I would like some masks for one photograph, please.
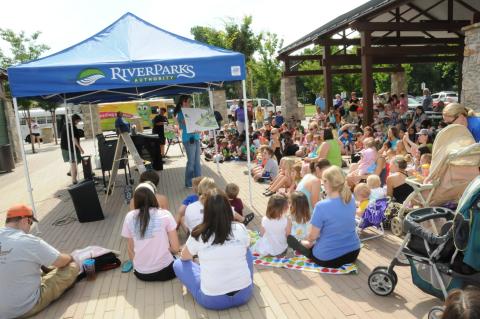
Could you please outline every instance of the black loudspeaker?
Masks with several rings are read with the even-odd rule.
[[[104,219],[104,216],[95,187],[94,182],[90,180],[88,180],[80,183],[69,188],[68,191],[72,199],[77,216],[80,223],[96,221]]]
[[[91,160],[91,156],[83,156],[82,159],[82,165],[84,177],[85,180],[93,180],[93,176]]]

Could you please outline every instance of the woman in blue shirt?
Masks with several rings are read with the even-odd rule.
[[[350,190],[345,182],[345,177],[343,171],[338,166],[332,166],[323,172],[322,179],[328,198],[316,204],[311,221],[311,229],[306,239],[299,242],[294,236],[288,236],[287,241],[290,247],[306,256],[322,267],[337,268],[345,264],[351,263],[355,262],[360,251],[360,241],[356,231],[355,214],[356,208],[355,201]]]
[[[476,116],[473,111],[469,109],[458,103],[450,103],[444,108],[443,113],[443,118],[445,123],[450,124],[458,124],[466,126],[469,130],[477,143],[480,143],[480,117]]]
[[[201,151],[200,144],[200,136],[198,132],[191,133],[187,133],[184,115],[181,108],[190,108],[190,97],[187,95],[181,95],[175,108],[174,112],[174,116],[176,117],[178,124],[182,131],[182,141],[187,157],[187,163],[185,171],[185,187],[192,188],[192,178],[196,177],[201,176],[201,172],[200,155]]]

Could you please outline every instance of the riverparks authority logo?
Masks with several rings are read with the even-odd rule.
[[[101,70],[94,68],[87,68],[89,69],[85,69],[78,74],[76,83],[83,86],[89,86],[93,84],[98,80],[106,77],[106,75]]]

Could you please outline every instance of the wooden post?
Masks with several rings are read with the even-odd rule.
[[[373,76],[372,57],[368,53],[371,46],[371,32],[367,31],[361,31],[361,52],[362,74],[362,82],[363,104],[364,113],[363,122],[364,125],[371,125],[373,122]]]
[[[327,46],[324,46],[323,56],[323,60],[322,65],[323,65],[324,87],[324,95],[326,106],[327,111],[328,111],[333,108],[333,99],[332,76],[332,71],[331,66],[329,62],[331,54],[331,48],[329,45],[325,45]]]

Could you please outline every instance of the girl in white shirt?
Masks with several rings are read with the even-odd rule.
[[[249,235],[244,225],[233,221],[232,209],[228,199],[222,191],[216,189],[209,192],[205,201],[203,222],[193,229],[181,254],[181,258],[175,261],[173,267],[176,275],[187,288],[197,303],[208,309],[221,310],[246,304],[253,294],[253,258],[248,248],[250,243]],[[198,255],[200,265],[193,262],[193,255]]]
[[[288,201],[285,195],[281,194],[275,194],[270,197],[267,207],[266,215],[262,219],[260,233],[261,237],[252,248],[252,250],[262,256],[276,256],[285,252],[288,247],[287,240],[287,236],[290,235],[292,225],[291,220],[286,216],[289,208]]]

